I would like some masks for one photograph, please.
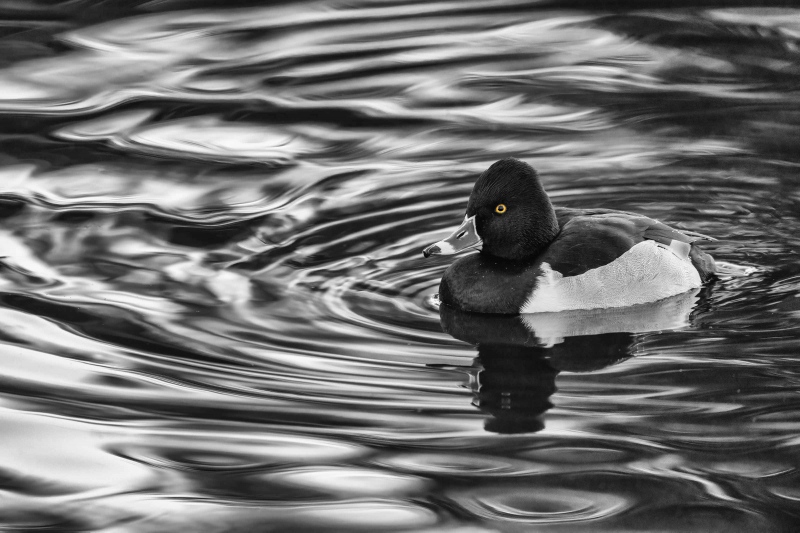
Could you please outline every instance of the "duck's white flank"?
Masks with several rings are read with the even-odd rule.
[[[702,283],[698,272],[687,257],[677,251],[651,240],[646,240],[637,244],[613,262],[580,275],[566,278],[552,269],[548,263],[542,263],[542,275],[538,278],[536,287],[520,310],[520,313],[554,312],[570,310],[621,307],[651,302],[679,294],[691,289],[700,287]]]

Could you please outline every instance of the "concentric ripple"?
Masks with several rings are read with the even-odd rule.
[[[537,486],[526,490],[521,487],[501,487],[472,494],[454,496],[467,510],[485,519],[532,524],[554,524],[605,519],[625,510],[629,505],[625,498],[607,494],[576,490],[569,490],[557,487]]]

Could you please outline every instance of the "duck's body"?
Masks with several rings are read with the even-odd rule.
[[[442,303],[464,311],[486,313],[511,314],[627,306],[655,301],[696,288],[713,275],[715,268],[713,259],[699,249],[696,242],[703,239],[695,234],[679,231],[645,216],[610,210],[553,209],[533,169],[524,163],[513,159],[506,159],[494,164],[478,180],[471,196],[464,224],[449,238],[426,249],[426,253],[452,253],[471,247],[481,246],[483,251],[459,259],[447,269],[438,289]]]
[[[446,271],[439,288],[441,302],[456,308],[475,312],[511,314],[627,306],[655,301],[699,287],[713,272],[713,259],[691,243],[696,239],[647,217],[607,210],[555,209],[560,229],[557,237],[538,256],[528,261],[507,261],[480,253],[467,256],[456,261]]]

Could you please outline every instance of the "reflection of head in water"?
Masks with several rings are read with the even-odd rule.
[[[478,356],[470,369],[477,374],[474,381],[475,405],[492,416],[485,423],[485,430],[500,433],[536,432],[544,428],[543,415],[552,405],[549,398],[556,390],[555,378],[561,371],[586,372],[600,369],[630,357],[634,343],[634,332],[673,329],[687,324],[696,293],[692,292],[659,302],[630,308],[515,316],[485,315],[466,313],[441,305],[440,319],[443,330],[454,337],[477,346]]]

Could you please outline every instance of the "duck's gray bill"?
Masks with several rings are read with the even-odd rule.
[[[452,255],[467,249],[480,249],[483,243],[481,238],[478,234],[475,224],[475,217],[473,216],[465,219],[463,223],[448,237],[440,241],[429,246],[423,250],[423,254],[426,258],[432,255]]]

